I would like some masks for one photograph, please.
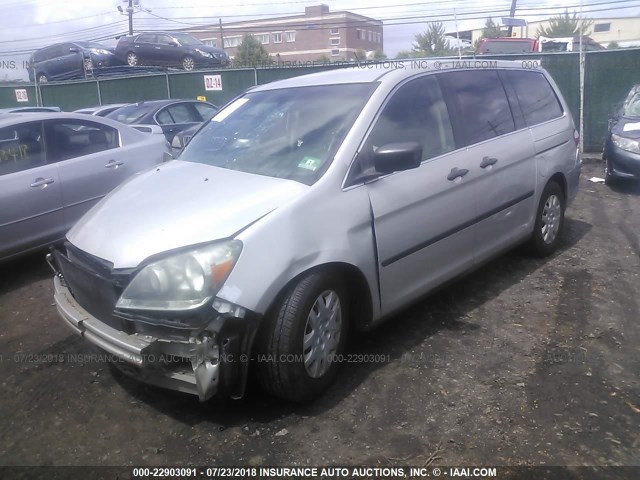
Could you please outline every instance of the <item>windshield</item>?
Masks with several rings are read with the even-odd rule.
[[[640,117],[640,92],[637,92],[629,97],[626,101],[623,107],[623,115],[633,117]]]
[[[139,122],[144,117],[153,111],[156,107],[150,104],[145,104],[139,105],[133,104],[119,108],[106,115],[107,118],[110,118],[126,124],[134,124]]]
[[[190,35],[186,34],[172,34],[173,37],[182,45],[198,45],[202,44],[202,42],[194,37]]]
[[[180,160],[207,164],[218,167],[273,177],[292,179],[310,185],[317,181],[327,169],[340,145],[377,84],[358,84],[313,86],[249,93],[238,99],[219,112],[211,121],[196,134],[179,157]]]

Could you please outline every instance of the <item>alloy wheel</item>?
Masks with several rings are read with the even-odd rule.
[[[556,195],[550,195],[546,201],[542,213],[542,221],[541,232],[543,240],[547,244],[553,243],[558,233],[560,226],[562,210],[561,207],[561,203],[559,199]]]

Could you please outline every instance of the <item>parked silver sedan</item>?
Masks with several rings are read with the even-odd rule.
[[[524,241],[536,255],[550,255],[560,244],[565,209],[576,196],[581,165],[577,134],[568,107],[550,76],[542,70],[527,70],[515,62],[430,61],[389,63],[391,67],[340,69],[257,86],[226,106],[197,132],[177,159],[135,178],[96,205],[68,234],[65,248],[53,250],[55,298],[61,316],[77,333],[121,360],[116,364],[143,381],[198,395],[202,401],[216,394],[242,397],[250,365],[264,389],[287,400],[305,402],[326,390],[341,363],[350,361],[344,351],[348,330],[373,328],[439,286]]]
[[[0,118],[0,219],[0,260],[42,247],[62,239],[71,226],[102,197],[130,176],[163,161],[165,153],[169,148],[164,136],[147,134],[115,121],[97,118],[88,119],[86,115],[62,113],[30,113],[13,115]]]

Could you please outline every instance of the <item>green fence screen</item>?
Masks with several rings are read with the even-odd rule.
[[[192,98],[203,97],[217,105],[222,105],[249,87],[287,78],[329,69],[345,67],[342,65],[316,65],[309,67],[297,67],[245,69],[227,69],[215,71],[177,72],[82,81],[44,84],[36,89],[33,85],[19,84],[0,86],[0,107],[26,106],[40,104],[58,106],[67,111],[100,104],[125,103],[168,98]],[[632,86],[640,82],[640,48],[608,51],[585,52],[584,125],[583,139],[585,151],[595,152],[600,151],[607,132],[607,119]],[[577,126],[579,122],[580,93],[579,86],[579,56],[577,52],[566,53],[536,54],[482,57],[482,60],[505,59],[521,62],[537,60],[550,73],[562,92],[570,108]],[[17,102],[16,89],[27,89],[28,102]],[[205,85],[205,76],[209,76],[209,90]]]

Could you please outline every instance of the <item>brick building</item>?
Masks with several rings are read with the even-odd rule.
[[[244,34],[250,34],[259,40],[275,61],[312,61],[321,59],[340,60],[356,59],[354,53],[359,50],[367,52],[383,51],[383,22],[347,11],[330,12],[328,5],[306,6],[304,15],[299,15],[229,23],[189,29],[185,30],[210,45],[223,48],[233,58]]]

